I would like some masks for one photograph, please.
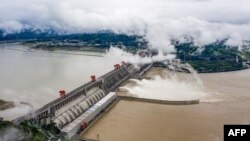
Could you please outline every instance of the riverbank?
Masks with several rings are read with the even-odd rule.
[[[227,61],[206,61],[202,60],[204,61],[190,61],[186,62],[188,63],[199,73],[209,73],[226,72],[235,71],[247,69],[250,67],[248,63],[247,65],[247,61],[243,62]]]

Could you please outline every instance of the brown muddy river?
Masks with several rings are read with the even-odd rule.
[[[203,85],[202,91],[208,95],[200,104],[194,105],[185,105],[181,106],[167,105],[128,101],[120,101],[105,115],[90,128],[82,137],[96,139],[98,133],[100,140],[105,141],[164,141],[223,141],[223,124],[250,124],[250,69],[241,71],[221,73],[197,74],[202,81]],[[162,74],[162,71],[158,69],[154,69],[146,75]],[[173,94],[175,92],[169,91]]]

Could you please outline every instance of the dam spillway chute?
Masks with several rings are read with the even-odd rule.
[[[134,83],[139,84],[140,82],[140,80],[136,79],[129,79],[129,81]]]
[[[129,92],[129,89],[126,87],[119,87],[119,91],[124,92]]]

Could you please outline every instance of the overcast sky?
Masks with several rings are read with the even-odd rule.
[[[243,40],[250,39],[250,0],[1,0],[0,5],[0,29],[4,29],[8,33],[20,31],[20,30],[25,28],[46,29],[53,29],[59,32],[77,33],[80,32],[94,32],[102,30],[111,30],[115,32],[121,32],[131,34],[135,34],[146,35],[146,37],[150,42],[151,46],[161,48],[169,45],[169,39],[175,38],[181,40],[186,36],[190,36],[194,37],[196,43],[200,45],[210,43],[215,41],[218,39],[229,38],[227,44],[234,45],[240,45]]]

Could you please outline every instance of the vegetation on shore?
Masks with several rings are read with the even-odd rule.
[[[46,136],[39,131],[36,127],[32,127],[27,125],[21,125],[23,124],[17,125],[16,125],[9,121],[1,121],[0,124],[0,134],[5,134],[1,136],[5,136],[8,141],[8,138],[13,140],[24,141],[30,140],[35,141],[45,141],[47,140]]]
[[[54,124],[45,125],[41,126],[39,124],[35,125],[27,121],[21,123],[17,125],[9,121],[0,121],[0,137],[2,133],[3,135],[1,136],[4,136],[13,140],[24,141],[29,141],[27,140],[36,141],[46,141],[53,138],[55,139],[58,138],[58,137],[53,136],[61,132],[59,130]],[[13,133],[15,133],[14,136],[13,136]],[[11,135],[12,135],[12,136],[8,136]]]
[[[244,69],[249,67],[250,54],[249,50],[238,50],[238,47],[234,47],[225,45],[225,39],[224,41],[220,41],[207,45],[200,47],[195,46],[192,42],[188,43],[177,43],[175,44],[177,52],[177,58],[181,59],[184,62],[186,62],[190,64],[197,71],[202,73],[207,72],[219,72],[232,71]]]

